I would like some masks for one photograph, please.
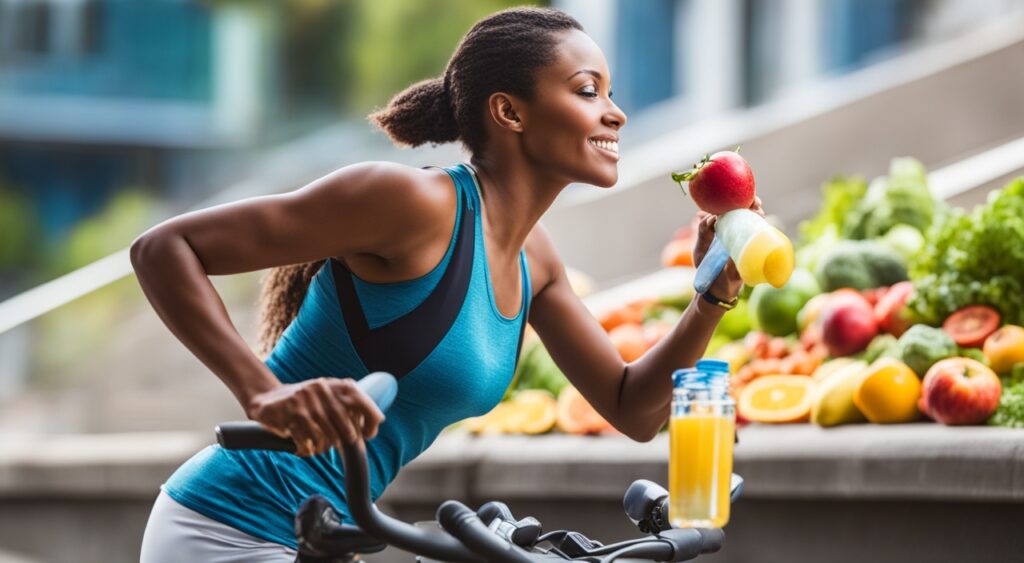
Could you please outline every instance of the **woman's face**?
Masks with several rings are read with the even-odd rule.
[[[603,187],[612,187],[618,180],[618,131],[626,123],[626,115],[611,99],[610,73],[603,53],[588,35],[577,30],[562,34],[553,63],[538,71],[534,99],[525,105],[522,141],[528,157],[545,165],[571,182],[580,182]]]

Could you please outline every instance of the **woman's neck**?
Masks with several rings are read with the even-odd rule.
[[[470,160],[481,186],[481,197],[484,201],[483,217],[486,222],[486,229],[502,254],[515,255],[523,245],[530,232],[568,183],[538,173],[533,167],[518,159],[492,159],[485,156],[474,156]]]

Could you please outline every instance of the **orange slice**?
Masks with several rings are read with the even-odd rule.
[[[814,380],[810,377],[799,375],[767,375],[751,381],[740,394],[738,405],[739,413],[748,420],[756,422],[775,423],[801,422],[809,420],[812,403]]]
[[[557,413],[556,401],[553,395],[545,390],[532,389],[520,391],[512,397],[511,403],[514,407],[505,422],[507,431],[528,434],[540,434],[551,430],[555,425]]]
[[[607,429],[610,425],[590,404],[574,386],[568,385],[560,392],[557,403],[556,427],[563,432],[577,434],[595,433]]]

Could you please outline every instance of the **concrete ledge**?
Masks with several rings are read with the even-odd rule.
[[[942,500],[1015,502],[1024,500],[1024,432],[1009,429],[980,427],[952,427],[924,423],[892,426],[861,425],[824,429],[812,425],[750,426],[741,430],[736,453],[736,471],[746,478],[745,497],[755,498]],[[415,497],[434,500],[446,498],[535,498],[541,495],[553,498],[594,499],[620,498],[630,481],[643,477],[667,483],[668,436],[664,433],[648,443],[637,443],[620,436],[583,437],[562,435],[473,437],[459,432],[446,435],[400,474],[384,499]],[[457,467],[457,476],[447,471]]]
[[[756,498],[939,500],[1013,502],[1024,501],[1024,431],[983,427],[949,427],[924,423],[892,426],[861,425],[824,429],[812,425],[750,426],[741,430],[736,453],[736,469],[747,481],[745,497]],[[432,447],[401,472],[382,500],[437,501],[449,498],[538,498],[605,499],[620,498],[629,482],[640,477],[667,482],[668,437],[665,432],[646,444],[620,436],[472,436],[459,431],[443,434]],[[191,433],[148,433],[136,434],[25,437],[5,436],[0,444],[0,497],[153,497],[158,486],[182,462],[211,441],[209,436]]]
[[[23,497],[38,498],[125,497],[153,499],[160,484],[184,461],[211,441],[209,437],[191,433],[152,433],[44,436],[0,435],[0,498]]]
[[[741,430],[735,468],[748,480],[743,499],[734,508],[726,551],[707,558],[709,563],[763,562],[768,563],[859,563],[864,560],[913,562],[1016,561],[1024,543],[1015,528],[1024,516],[1024,486],[1021,479],[1024,432],[986,427],[950,428],[932,424],[888,426],[860,425],[827,430],[807,425],[751,426]],[[75,561],[81,563],[134,560],[157,488],[181,462],[212,441],[211,433],[162,433],[31,437],[0,435],[0,545],[33,561]],[[619,436],[584,437],[563,435],[475,437],[454,431],[445,435],[400,474],[379,503],[385,512],[408,522],[432,518],[440,501],[454,497],[474,506],[492,498],[507,501],[514,514],[536,516],[547,529],[571,528],[608,542],[637,536],[622,512],[621,498],[628,484],[639,478],[667,482],[668,435],[664,434],[645,444]],[[409,561],[409,555],[390,549],[369,559],[374,563]],[[62,542],[53,542],[52,529],[62,529]]]

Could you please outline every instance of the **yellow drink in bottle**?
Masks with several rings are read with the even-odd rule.
[[[730,494],[735,426],[734,420],[727,416],[694,415],[675,418],[670,422],[670,462],[669,466],[670,520],[673,525],[679,527],[702,527],[721,528],[729,521]]]
[[[697,364],[713,365],[713,369],[702,370],[698,368],[677,371],[670,425],[669,498],[669,518],[672,526],[679,527],[722,528],[729,521],[733,450],[735,435],[735,403],[727,393],[728,366],[721,362],[703,360]]]

